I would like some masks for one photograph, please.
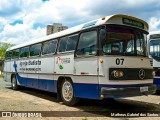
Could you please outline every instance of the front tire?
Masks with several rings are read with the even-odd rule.
[[[74,97],[74,93],[73,84],[71,81],[72,80],[64,80],[61,85],[61,95],[62,101],[63,101],[65,105],[72,106],[77,104],[79,100],[79,98]]]
[[[18,90],[19,86],[17,84],[17,80],[15,74],[14,76],[13,74],[12,79],[11,85],[13,90]]]

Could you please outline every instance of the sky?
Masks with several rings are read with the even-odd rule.
[[[106,16],[114,14],[125,14],[137,17],[146,21],[149,25],[149,31],[155,31],[160,30],[160,0],[147,0],[149,1],[143,0],[0,0],[0,41],[14,44],[18,44],[38,38],[46,35],[46,25],[56,23],[61,23],[66,26],[71,27],[78,25],[91,20],[97,19],[103,16]]]

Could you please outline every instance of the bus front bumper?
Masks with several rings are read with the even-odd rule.
[[[125,96],[140,95],[146,95],[153,94],[155,93],[157,89],[156,85],[152,85],[150,86],[136,87],[131,87],[119,88],[115,88],[101,87],[101,95],[105,95],[106,97],[109,96]]]

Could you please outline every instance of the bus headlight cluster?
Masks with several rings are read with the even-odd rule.
[[[112,72],[112,75],[116,78],[124,77],[122,76],[124,75],[123,71],[115,70]]]

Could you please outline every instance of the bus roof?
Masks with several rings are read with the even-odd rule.
[[[151,31],[150,33],[149,31],[148,39],[160,39],[160,31]]]
[[[160,34],[160,31],[152,31],[148,33],[150,34],[148,35],[156,34]]]
[[[107,16],[100,18],[96,20],[91,21],[77,26],[64,30],[41,38],[35,40],[29,41],[25,43],[17,45],[7,49],[7,51],[12,50],[23,47],[27,46],[41,42],[52,39],[56,38],[70,34],[78,32],[82,30],[97,26],[105,24],[114,24],[130,26],[138,28],[143,30],[148,31],[148,27],[149,27],[147,23],[144,21],[138,18],[131,16],[119,14],[114,15],[108,16]]]

